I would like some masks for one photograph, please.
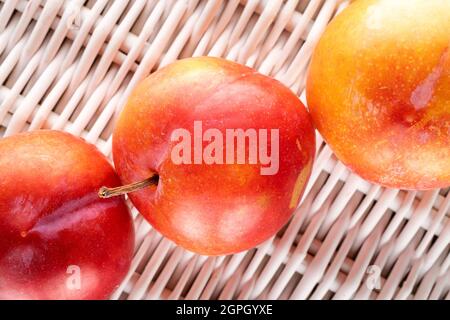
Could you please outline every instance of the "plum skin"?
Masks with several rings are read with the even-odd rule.
[[[0,299],[107,299],[119,285],[129,270],[134,248],[134,229],[131,216],[122,197],[101,200],[96,193],[102,185],[115,186],[120,185],[120,181],[107,159],[93,146],[67,133],[47,130],[41,130],[0,139],[0,244]]]
[[[162,234],[184,248],[203,255],[224,255],[238,252],[252,248],[271,237],[288,221],[300,199],[310,175],[315,153],[315,138],[313,126],[309,115],[297,96],[277,81],[242,65],[219,58],[198,57],[178,61],[165,67],[146,78],[132,93],[118,120],[113,136],[113,156],[116,169],[123,183],[128,184],[146,179],[156,172],[159,176],[158,186],[130,193],[129,197],[141,214]],[[170,154],[174,143],[170,141],[171,132],[180,128],[192,130],[194,121],[202,121],[204,131],[211,128],[219,129],[225,137],[226,129],[279,129],[280,160],[278,173],[274,175],[260,175],[260,164],[189,164],[175,165],[171,160]]]
[[[335,18],[326,29],[313,54],[307,81],[307,102],[315,125],[338,158],[352,170],[365,179],[391,188],[414,189],[430,189],[448,187],[450,181],[450,1],[399,0],[395,1],[371,0],[361,0],[353,3]]]

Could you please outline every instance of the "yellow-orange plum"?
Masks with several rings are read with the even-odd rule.
[[[307,101],[315,125],[340,160],[352,170],[367,180],[389,187],[409,189],[429,189],[450,186],[450,0],[360,0],[353,3],[335,18],[326,29],[313,54],[307,82]]]

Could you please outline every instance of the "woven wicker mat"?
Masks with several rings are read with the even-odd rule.
[[[47,128],[66,130],[95,144],[107,155],[111,155],[111,134],[117,112],[123,105],[129,93],[141,79],[153,71],[179,58],[203,55],[220,56],[246,64],[278,79],[288,86],[304,100],[305,73],[312,50],[324,28],[334,15],[348,5],[348,1],[328,0],[121,0],[117,1],[97,0],[0,0],[0,136],[7,136],[23,131]],[[185,251],[159,235],[133,210],[137,235],[135,256],[129,274],[112,299],[247,299],[251,298],[282,299],[346,299],[351,298],[450,299],[450,194],[448,189],[420,192],[386,189],[369,183],[348,171],[335,157],[327,145],[317,136],[317,157],[312,176],[302,203],[288,225],[273,238],[253,250],[228,257],[202,257]]]

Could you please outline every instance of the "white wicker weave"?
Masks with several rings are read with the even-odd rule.
[[[83,137],[96,145],[108,156],[111,152],[111,134],[117,112],[123,105],[131,89],[149,73],[179,58],[203,55],[220,56],[246,64],[285,83],[304,100],[305,71],[313,48],[330,19],[347,5],[347,1],[329,0],[96,0],[0,0],[0,136],[8,136],[18,132],[43,128],[61,129]],[[228,257],[202,257],[185,251],[159,235],[133,209],[136,231],[136,251],[129,275],[114,295],[112,299],[255,299],[329,299],[368,298],[391,299],[450,299],[450,193],[448,189],[420,192],[387,189],[368,183],[347,170],[318,135],[317,158],[311,179],[301,205],[288,225],[274,238],[250,251]]]

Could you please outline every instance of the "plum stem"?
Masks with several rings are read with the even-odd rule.
[[[123,195],[140,190],[149,186],[154,186],[158,185],[159,178],[159,174],[154,174],[146,179],[141,181],[118,187],[110,188],[104,186],[99,189],[98,196],[101,198],[108,198],[116,196]]]

